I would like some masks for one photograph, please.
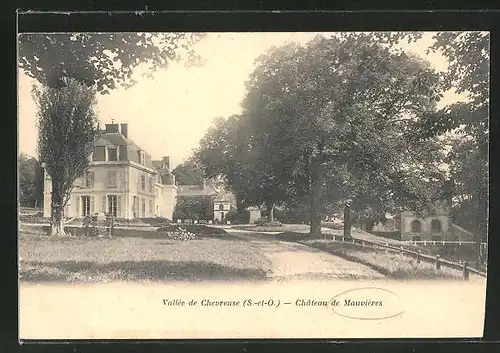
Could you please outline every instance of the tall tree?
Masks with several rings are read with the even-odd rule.
[[[431,149],[439,144],[423,144],[412,139],[414,123],[424,115],[435,111],[439,92],[439,77],[425,61],[409,54],[393,51],[386,45],[381,45],[367,34],[344,34],[329,38],[319,37],[303,46],[291,44],[275,48],[258,58],[257,67],[247,83],[247,95],[244,100],[242,118],[236,120],[235,125],[241,124],[242,130],[248,137],[240,140],[239,149],[253,158],[242,158],[238,150],[227,146],[221,150],[231,163],[237,165],[243,161],[250,164],[245,170],[264,170],[270,182],[261,178],[261,185],[280,191],[272,194],[273,202],[280,201],[289,204],[306,204],[310,211],[311,234],[319,234],[321,229],[321,216],[327,205],[351,198],[354,205],[388,207],[385,200],[392,199],[394,204],[420,209],[428,205],[432,197],[426,185],[433,179],[441,177],[439,171],[421,149]],[[433,157],[439,153],[439,148],[433,148]],[[218,149],[208,148],[212,153]]]
[[[20,193],[20,197],[19,201],[21,206],[32,207],[41,207],[43,200],[43,177],[41,165],[35,158],[23,153],[21,153],[18,158],[19,189]]]
[[[97,128],[93,108],[96,92],[106,94],[120,86],[129,87],[136,83],[133,78],[134,69],[141,66],[146,68],[144,75],[149,76],[158,68],[167,66],[170,61],[185,57],[189,59],[188,63],[196,63],[197,57],[191,48],[192,44],[200,39],[203,35],[194,33],[65,33],[61,34],[20,34],[19,39],[19,66],[21,70],[41,84],[41,88],[34,88],[39,111],[39,154],[51,174],[56,191],[52,194],[53,213],[52,234],[63,234],[63,206],[66,202],[73,181],[86,167],[86,159],[90,155],[89,144],[93,143]],[[78,151],[74,160],[67,159],[68,153]],[[82,121],[78,123],[76,117],[82,117]],[[58,161],[53,156],[61,157]],[[88,153],[85,157],[80,153]]]
[[[199,33],[69,33],[41,34],[19,34],[19,66],[27,75],[50,87],[58,87],[65,84],[61,80],[65,77],[73,78],[89,87],[96,87],[98,92],[105,94],[121,86],[127,87],[136,83],[133,78],[134,69],[141,65],[146,68],[145,75],[149,75],[158,68],[165,67],[172,61],[184,57],[188,57],[190,63],[195,64],[198,58],[192,49],[192,44],[198,41],[204,35]]]
[[[489,127],[490,37],[488,32],[464,32],[451,31],[434,33],[428,51],[441,54],[446,60],[449,68],[442,74],[443,91],[450,90],[465,96],[464,101],[444,106],[436,115],[428,115],[426,119],[422,119],[418,127],[419,133],[415,135],[423,140],[444,134],[451,131],[456,138],[451,143],[451,148],[447,157],[447,162],[450,167],[450,180],[453,184],[453,210],[455,221],[461,226],[485,238],[487,231],[488,195],[488,147]],[[396,33],[389,42],[394,45],[404,40],[419,42],[423,35],[420,31],[412,33]]]
[[[66,79],[66,85],[58,88],[43,87],[39,89],[35,87],[33,91],[37,105],[38,127],[38,149],[39,157],[50,177],[52,185],[51,206],[51,235],[64,235],[64,207],[68,202],[74,181],[86,171],[89,165],[89,157],[93,149],[95,140],[99,132],[98,120],[94,111],[96,100],[96,92],[84,86],[74,79]]]
[[[193,159],[189,159],[175,167],[172,173],[175,177],[176,183],[180,185],[200,185],[203,180],[203,171],[197,164]]]

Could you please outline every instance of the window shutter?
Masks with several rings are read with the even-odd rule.
[[[116,210],[117,218],[120,218],[121,216],[121,196],[117,196],[117,201]]]
[[[94,174],[95,174],[92,170],[92,173],[91,171],[89,176],[90,180],[90,185],[93,189],[94,185]]]
[[[74,203],[75,203],[76,216],[78,217],[80,214],[80,198],[79,196],[75,196],[74,199],[75,199]]]
[[[95,196],[91,196],[90,199],[91,204],[90,205],[90,213],[93,214],[95,213]]]
[[[108,213],[106,211],[106,196],[103,196],[102,199],[102,205],[101,203],[102,210],[104,213]]]

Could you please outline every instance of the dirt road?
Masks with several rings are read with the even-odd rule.
[[[382,274],[364,265],[349,261],[323,251],[300,244],[272,239],[269,236],[256,233],[227,229],[228,233],[236,237],[246,241],[252,246],[257,247],[262,250],[271,263],[271,270],[270,277],[277,280],[302,279],[375,279],[385,278]]]

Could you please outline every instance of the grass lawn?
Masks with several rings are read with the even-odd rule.
[[[21,231],[19,242],[20,268],[21,282],[59,282],[100,283],[114,281],[145,281],[150,282],[174,280],[189,281],[214,280],[249,280],[264,279],[271,265],[260,250],[230,236],[224,238],[218,237],[214,238],[206,237],[188,241],[166,239],[159,237],[150,238],[136,237],[92,238],[79,236],[73,237],[50,237],[43,235],[29,234]]]
[[[408,256],[371,248],[364,248],[348,243],[336,243],[318,239],[314,240],[302,240],[300,243],[324,250],[340,257],[366,265],[391,278],[402,280],[407,279],[430,279],[434,278],[441,279],[461,279],[462,275],[461,271],[448,268],[441,266],[440,270],[436,269],[434,264],[426,262],[417,263],[415,259]]]

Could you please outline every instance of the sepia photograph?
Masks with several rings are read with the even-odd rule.
[[[490,33],[477,31],[409,32],[197,32],[23,33],[18,35],[18,182],[19,340],[270,338],[468,338],[483,337],[488,259]]]

